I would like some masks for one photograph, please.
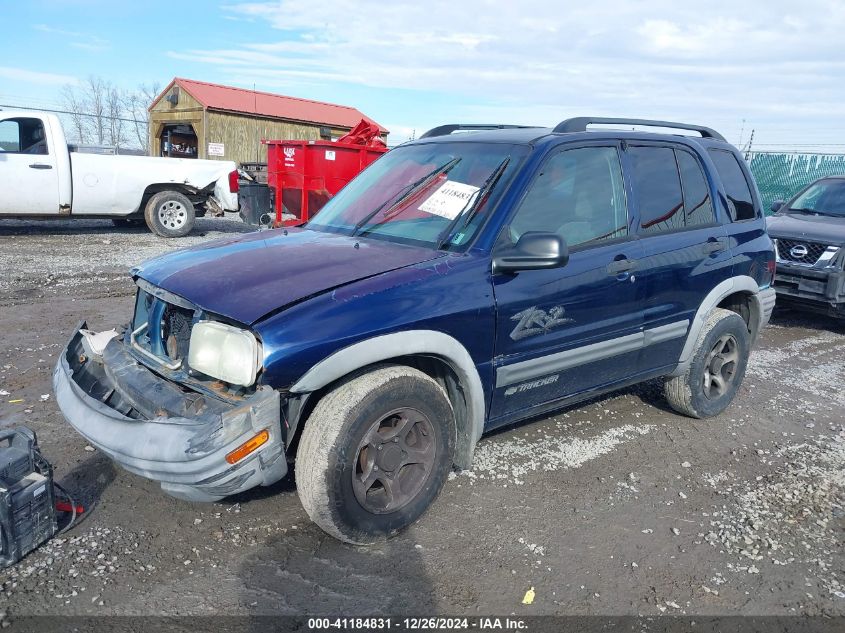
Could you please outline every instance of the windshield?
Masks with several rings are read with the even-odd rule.
[[[790,205],[789,212],[806,213],[845,217],[845,180],[828,180],[814,183]]]
[[[520,160],[529,151],[527,146],[487,143],[457,142],[410,145],[393,149],[359,175],[322,208],[307,225],[308,228],[440,248],[457,248],[468,243],[500,197]]]

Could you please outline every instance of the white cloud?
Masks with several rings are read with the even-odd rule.
[[[390,146],[398,145],[413,138],[417,138],[427,130],[419,129],[396,123],[383,123],[384,127],[390,130],[389,141]]]
[[[59,86],[67,84],[74,84],[78,82],[78,79],[72,76],[35,71],[21,68],[9,67],[0,66],[0,77],[10,80],[42,85],[55,85]]]
[[[43,32],[61,36],[66,37],[82,37],[81,33],[75,31],[71,31],[54,27],[44,24],[36,24],[32,26],[36,30]]]
[[[552,124],[567,115],[589,113],[678,118],[739,130],[742,119],[775,129],[843,126],[845,54],[841,42],[845,26],[845,3],[835,0],[776,1],[747,3],[719,0],[704,5],[655,0],[645,5],[618,0],[599,0],[574,6],[527,0],[518,4],[487,0],[383,3],[370,0],[282,0],[278,2],[251,2],[224,7],[227,15],[270,25],[279,35],[260,41],[200,50],[175,50],[172,57],[206,63],[262,85],[296,86],[300,81],[416,90],[447,94],[469,103],[486,103],[487,111],[517,122]],[[467,106],[460,112],[430,111],[431,121],[402,121],[396,111],[381,115],[411,129],[480,112],[483,108]]]
[[[95,35],[76,31],[72,31],[54,27],[44,24],[34,24],[33,29],[69,40],[69,46],[91,52],[100,52],[111,48],[110,41]]]
[[[91,52],[99,52],[110,49],[110,45],[104,40],[98,40],[96,39],[91,41],[75,41],[70,43],[70,46],[79,49]]]

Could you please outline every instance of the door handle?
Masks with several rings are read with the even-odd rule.
[[[638,266],[636,260],[630,260],[626,258],[615,260],[607,264],[606,270],[609,275],[618,275],[632,271]]]
[[[725,242],[721,239],[712,239],[712,238],[703,245],[703,249],[706,254],[713,254],[725,251],[727,246]]]
[[[29,167],[33,169],[38,169],[42,170],[47,169],[52,169],[52,165],[47,164],[35,163],[34,164],[30,164]]]

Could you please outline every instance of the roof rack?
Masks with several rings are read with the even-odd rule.
[[[464,130],[484,130],[507,129],[519,129],[535,127],[535,126],[516,125],[506,124],[447,124],[432,128],[419,137],[420,139],[448,135],[455,131]]]
[[[722,141],[726,141],[724,137],[713,129],[707,127],[667,121],[640,119],[596,117],[576,117],[562,121],[553,129],[553,133],[570,133],[587,131],[587,126],[591,124],[617,124],[669,128],[688,130],[700,133],[703,138],[711,138]]]

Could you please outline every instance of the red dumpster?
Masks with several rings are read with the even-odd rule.
[[[370,133],[370,124],[363,121],[354,130],[337,141],[265,140],[268,150],[268,184],[275,193],[276,226],[296,225],[308,220],[335,194],[361,171],[386,152],[387,148],[378,136]]]

